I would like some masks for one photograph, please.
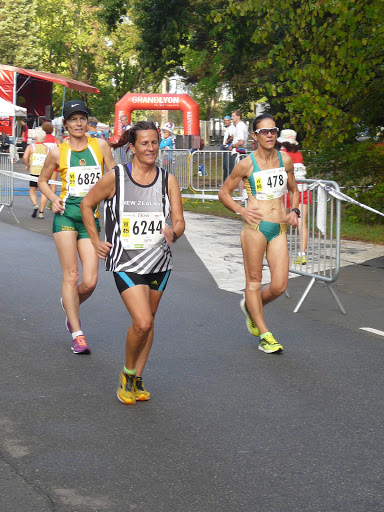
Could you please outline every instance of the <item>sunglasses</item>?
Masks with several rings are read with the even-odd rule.
[[[277,127],[272,127],[274,128],[266,129],[256,129],[254,132],[254,133],[264,135],[262,136],[267,136],[269,132],[270,133],[273,135],[278,134],[279,132],[279,128]]]

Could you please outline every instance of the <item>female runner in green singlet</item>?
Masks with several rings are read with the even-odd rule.
[[[63,123],[69,134],[69,138],[48,153],[38,183],[41,192],[46,195],[52,204],[52,210],[55,215],[53,225],[53,236],[62,268],[63,275],[61,304],[67,316],[66,325],[72,336],[72,350],[77,354],[89,354],[90,350],[80,326],[79,305],[91,296],[96,286],[98,274],[98,257],[82,221],[80,208],[80,204],[89,187],[101,177],[103,170],[103,164],[108,170],[116,166],[110,148],[107,142],[101,139],[90,139],[86,134],[88,123],[88,111],[83,101],[79,100],[73,100],[65,103],[63,111]],[[55,169],[59,169],[60,175],[63,183],[60,198],[51,190],[48,182]],[[81,281],[79,284],[78,255],[82,264]],[[94,216],[99,217],[96,210]]]
[[[252,136],[257,144],[257,150],[237,164],[232,173],[225,181],[219,193],[219,199],[228,209],[240,215],[244,222],[241,238],[246,281],[245,298],[241,302],[241,307],[247,318],[247,328],[254,336],[260,336],[259,349],[267,353],[277,353],[283,350],[282,345],[277,342],[265,323],[263,306],[280,296],[285,290],[288,282],[289,260],[286,231],[288,225],[297,226],[300,213],[298,209],[299,195],[294,176],[294,169],[292,160],[289,156],[274,149],[278,133],[273,117],[266,113],[254,118]],[[232,193],[239,185],[242,180],[248,193],[248,207],[242,207],[233,200]],[[265,251],[271,274],[271,282],[262,289],[261,285],[262,277],[263,259]],[[283,200],[287,186],[292,195],[292,209],[288,215],[285,211]]]

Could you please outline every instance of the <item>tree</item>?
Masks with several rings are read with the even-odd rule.
[[[36,44],[38,27],[35,21],[36,7],[36,0],[0,0],[0,44],[1,62],[4,64],[29,68],[34,68],[38,67],[40,51]]]
[[[283,120],[306,133],[306,144],[312,148],[324,145],[336,145],[352,138],[362,129],[375,133],[384,122],[384,117],[373,108],[372,96],[368,97],[366,92],[370,91],[375,94],[375,103],[383,104],[384,94],[381,85],[383,72],[384,54],[382,47],[384,4],[381,0],[326,0],[299,2],[295,0],[284,0],[273,10],[269,2],[252,0],[236,1],[230,0],[226,8],[217,10],[211,15],[222,26],[234,20],[245,19],[253,21],[254,29],[250,39],[253,49],[250,67],[254,78],[252,88],[256,85],[258,94],[265,94],[272,105],[277,101],[284,106],[282,114]]]

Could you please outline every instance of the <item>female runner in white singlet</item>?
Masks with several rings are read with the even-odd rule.
[[[142,120],[124,133],[115,147],[119,147],[128,143],[133,156],[132,164],[119,165],[103,176],[82,201],[81,206],[83,220],[99,258],[106,260],[106,269],[112,271],[122,299],[132,319],[132,323],[126,337],[126,354],[125,365],[120,375],[120,384],[117,391],[118,399],[122,402],[131,405],[137,401],[144,401],[150,399],[150,394],[145,388],[141,377],[152,345],[154,332],[154,318],[169,277],[172,266],[172,257],[170,246],[183,234],[185,227],[180,190],[176,178],[155,165],[159,149],[159,137],[155,124]],[[106,242],[100,240],[93,215],[93,207],[105,199],[105,224]],[[172,228],[165,222],[170,216]]]
[[[244,225],[241,236],[246,282],[245,297],[240,304],[247,319],[247,328],[254,336],[260,336],[259,349],[267,353],[277,353],[283,350],[282,345],[277,342],[265,323],[263,306],[280,296],[285,290],[288,282],[289,258],[286,233],[288,224],[297,226],[300,213],[298,209],[299,195],[294,176],[294,169],[292,160],[289,156],[274,149],[278,132],[273,117],[266,113],[254,118],[252,136],[258,145],[256,150],[237,164],[232,173],[224,183],[219,193],[219,199],[228,209],[242,216]],[[242,180],[248,193],[248,207],[242,207],[233,200],[232,194]],[[271,274],[271,282],[261,290],[263,259],[265,251]],[[292,209],[288,215],[285,211],[283,200],[287,187],[292,194]]]

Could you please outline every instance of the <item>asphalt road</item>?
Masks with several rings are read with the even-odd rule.
[[[380,329],[383,321],[383,288],[384,266],[382,258],[344,268],[338,291],[349,315],[338,313],[326,288],[311,294],[300,313],[292,314],[292,303],[283,296],[265,309],[267,320],[285,351],[280,355],[267,355],[257,350],[256,340],[246,331],[237,293],[220,290],[185,236],[174,245],[175,266],[157,316],[155,342],[145,374],[145,384],[152,394],[151,401],[131,407],[120,404],[115,395],[124,355],[124,340],[129,320],[110,274],[101,267],[97,291],[82,307],[82,325],[92,350],[91,356],[73,355],[59,302],[61,275],[54,244],[50,235],[51,211],[44,220],[30,219],[27,197],[16,197],[14,211],[22,223],[18,227],[7,209],[0,214],[0,336],[2,340],[0,414],[0,511],[5,512],[92,512],[297,512],[384,512],[383,487],[383,381],[384,337],[359,330],[357,315],[369,315]],[[293,299],[305,283],[300,277],[289,282]]]

